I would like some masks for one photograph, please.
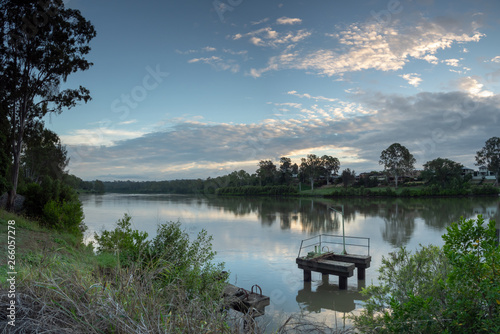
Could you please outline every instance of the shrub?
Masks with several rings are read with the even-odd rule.
[[[500,326],[500,255],[496,241],[495,222],[491,220],[486,227],[481,214],[475,219],[466,220],[462,216],[459,222],[451,224],[443,238],[446,244],[441,248],[434,246],[422,247],[413,255],[404,248],[383,258],[379,271],[380,286],[371,286],[364,290],[370,297],[360,315],[353,318],[357,328],[362,332],[372,332],[376,328],[383,333],[435,333],[439,332],[456,333],[488,333],[499,332]]]
[[[102,231],[101,235],[94,233],[94,237],[97,242],[97,252],[101,254],[104,253],[110,253],[118,256],[118,259],[123,267],[139,260],[141,253],[147,252],[148,243],[147,239],[148,235],[146,232],[141,232],[137,230],[132,230],[131,225],[131,218],[129,215],[125,214],[123,218],[118,220],[116,224],[117,226],[113,231]]]
[[[43,212],[42,223],[46,226],[60,231],[64,231],[77,236],[83,236],[83,234],[87,228],[83,222],[84,216],[81,202],[77,201],[72,201],[59,203],[53,200],[49,200],[43,208]]]
[[[112,253],[118,257],[120,266],[127,267],[136,264],[144,268],[154,268],[160,278],[158,283],[165,285],[176,283],[191,296],[214,298],[219,298],[221,294],[221,285],[216,283],[220,278],[220,274],[223,268],[223,264],[215,265],[211,263],[216,253],[212,249],[212,237],[207,235],[205,230],[200,231],[196,239],[190,241],[188,233],[182,230],[180,222],[167,222],[158,226],[156,237],[147,242],[147,233],[131,229],[131,217],[126,214],[117,223],[117,227],[112,231],[103,231],[101,235],[95,234],[94,236],[98,244],[96,249],[98,254]]]

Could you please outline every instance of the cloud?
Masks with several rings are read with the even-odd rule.
[[[268,19],[270,18],[265,18],[263,19],[262,19],[258,21],[251,21],[251,25],[258,25],[262,23],[264,23],[270,20]]]
[[[483,89],[484,85],[483,84],[479,82],[479,78],[475,77],[467,76],[469,77],[465,77],[458,80],[457,85],[459,89],[468,93],[471,95],[479,97],[490,97],[494,95],[494,93],[490,91],[486,90]]]
[[[398,75],[402,78],[406,80],[407,80],[408,84],[409,84],[415,87],[418,87],[422,81],[421,77],[420,79],[420,74],[414,73],[407,73],[409,74]]]
[[[500,56],[497,56],[495,57],[490,60],[491,62],[500,63]]]
[[[454,67],[459,67],[460,65],[460,60],[458,59],[446,59],[442,61],[445,63],[446,63],[446,65]]]
[[[276,23],[279,24],[283,25],[287,24],[289,25],[298,24],[302,23],[302,20],[298,18],[294,18],[282,17],[276,20]]]
[[[145,133],[139,130],[133,131],[116,129],[109,127],[102,126],[97,128],[87,129],[78,129],[73,131],[69,134],[64,135],[60,135],[61,140],[64,145],[78,145],[82,143],[87,146],[114,146],[118,141],[140,137]],[[133,121],[119,123],[122,124],[129,124],[136,123]]]
[[[292,44],[297,43],[311,36],[311,32],[307,31],[306,29],[302,29],[297,31],[279,32],[270,27],[266,27],[250,32],[244,34],[238,33],[232,36],[232,40],[237,40],[247,37],[250,43],[256,46],[269,47],[277,47],[283,45],[287,47]]]
[[[221,57],[215,56],[210,57],[200,58],[195,58],[188,60],[188,63],[197,63],[199,62],[211,65],[214,69],[219,70],[229,70],[234,73],[236,73],[240,70],[240,66],[235,60],[229,59],[225,59]]]
[[[301,94],[300,94],[296,91],[290,91],[286,94],[296,96],[302,98],[312,99],[318,101],[322,101],[335,102],[339,100],[335,98],[328,98],[321,96],[313,96],[307,93]]]
[[[85,179],[92,179],[98,175],[149,175],[149,179],[189,178],[215,176],[246,167],[249,172],[255,172],[257,161],[264,159],[278,159],[283,156],[314,153],[318,150],[339,157],[343,168],[349,168],[361,171],[382,169],[378,164],[380,152],[396,141],[404,145],[417,157],[417,166],[438,157],[445,157],[469,165],[473,165],[475,152],[482,147],[488,138],[497,135],[500,118],[500,99],[498,95],[483,96],[471,93],[475,81],[467,78],[462,85],[470,91],[435,93],[424,92],[414,95],[390,95],[377,93],[356,95],[357,102],[324,100],[315,94],[302,94],[292,91],[287,96],[304,99],[300,105],[292,101],[274,104],[293,108],[290,112],[254,123],[246,124],[206,123],[194,120],[181,120],[163,130],[145,134],[122,133],[125,139],[113,142],[113,146],[78,146],[76,140],[68,147],[71,172]],[[83,137],[81,142],[88,143]]]
[[[261,75],[267,71],[281,69],[298,69],[323,75],[330,76],[370,69],[382,71],[394,71],[402,69],[411,59],[420,59],[436,65],[439,60],[436,55],[439,50],[450,48],[453,44],[479,41],[485,35],[475,30],[475,24],[471,23],[469,27],[458,27],[441,22],[421,19],[416,25],[404,27],[396,26],[390,27],[377,23],[353,24],[346,29],[334,34],[328,35],[337,39],[341,47],[336,49],[321,48],[311,52],[297,52],[291,53],[287,51],[280,55],[270,57],[266,68],[256,69],[250,73]]]

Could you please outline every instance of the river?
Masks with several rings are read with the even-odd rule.
[[[414,251],[419,245],[443,245],[442,235],[451,222],[456,221],[461,217],[474,218],[481,213],[485,219],[495,219],[500,227],[500,205],[498,197],[418,199],[379,199],[351,198],[331,200],[327,199],[280,198],[226,198],[171,195],[147,195],[113,194],[96,195],[82,194],[80,198],[83,204],[86,224],[88,228],[86,239],[90,241],[94,232],[113,229],[116,221],[126,213],[132,216],[133,228],[155,235],[157,224],[167,221],[179,221],[193,239],[202,228],[213,236],[213,247],[217,252],[216,262],[224,262],[226,270],[230,272],[229,282],[249,290],[256,283],[262,288],[263,294],[271,297],[271,303],[266,309],[266,315],[259,318],[259,322],[271,330],[280,324],[291,314],[303,312],[312,318],[337,328],[350,325],[345,316],[362,308],[363,297],[359,292],[362,287],[378,283],[377,270],[384,256],[402,246]],[[302,240],[321,234],[342,235],[343,231],[348,236],[369,238],[369,248],[358,246],[346,245],[347,253],[368,254],[372,257],[371,266],[366,271],[366,280],[358,281],[356,275],[348,279],[348,290],[339,290],[337,276],[330,276],[328,281],[324,280],[321,274],[313,272],[311,284],[304,283],[302,270],[298,269],[295,262]],[[331,209],[341,212],[344,206],[344,230],[342,226],[342,215]],[[335,251],[343,245],[328,245]]]

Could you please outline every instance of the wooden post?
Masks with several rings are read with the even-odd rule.
[[[303,270],[304,280],[304,282],[311,282],[311,271],[307,270]]]
[[[327,274],[322,274],[322,281],[324,284],[328,284],[329,282],[329,275]]]
[[[365,270],[367,269],[358,267],[357,270],[358,276],[358,280],[365,280]]]
[[[339,289],[342,290],[346,290],[347,288],[347,284],[348,278],[344,276],[339,276]]]

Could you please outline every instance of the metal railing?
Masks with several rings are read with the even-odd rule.
[[[299,258],[303,249],[313,249],[314,246],[314,253],[319,254],[329,252],[334,252],[334,246],[331,250],[329,245],[338,245],[343,246],[339,248],[346,246],[350,246],[349,249],[356,247],[367,248],[367,255],[370,255],[370,238],[338,235],[322,234],[306,239],[302,240],[301,243],[298,255]],[[359,241],[362,240],[367,241],[363,243],[354,243],[355,241]],[[339,242],[335,241],[335,240],[339,239]],[[313,241],[309,244],[308,241]]]

